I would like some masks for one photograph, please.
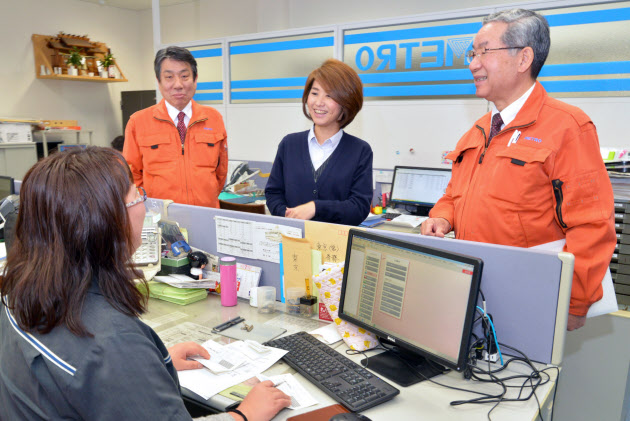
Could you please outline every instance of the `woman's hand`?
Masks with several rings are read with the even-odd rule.
[[[239,406],[238,409],[247,417],[248,421],[269,421],[281,410],[291,404],[291,398],[280,390],[274,387],[272,382],[268,380],[260,383],[253,387]],[[228,413],[239,421],[243,418],[235,413]]]
[[[309,202],[293,208],[286,208],[285,217],[290,218],[297,219],[308,220],[312,219],[315,215],[316,209],[314,201]]]
[[[177,371],[196,369],[200,369],[204,366],[197,361],[191,360],[187,360],[188,357],[200,357],[206,359],[210,359],[210,355],[206,349],[200,345],[194,342],[183,342],[185,343],[180,343],[173,346],[168,349],[170,355],[174,366]]]

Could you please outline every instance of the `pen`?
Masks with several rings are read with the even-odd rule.
[[[227,321],[216,326],[212,329],[213,331],[218,332],[225,330],[230,327],[239,323],[243,322],[245,320],[240,316],[235,318],[234,318]]]

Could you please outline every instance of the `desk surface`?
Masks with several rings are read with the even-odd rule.
[[[450,401],[471,399],[477,396],[471,393],[452,390],[427,381],[405,388],[395,385],[402,393],[392,400],[363,412],[367,416],[373,421],[398,419],[467,420],[487,420],[489,412],[494,404],[483,404],[455,406],[450,405]],[[246,302],[239,299],[236,307],[221,307],[219,296],[209,295],[207,299],[185,306],[181,306],[151,298],[149,302],[148,311],[143,318],[158,334],[185,322],[191,322],[208,327],[214,326],[222,322],[240,315],[246,319],[248,323],[263,323],[282,314],[277,312],[273,314],[260,314]],[[533,420],[537,417],[538,405],[534,398],[526,402],[503,402],[491,412],[491,420]],[[500,386],[464,380],[462,374],[452,372],[446,375],[436,376],[434,380],[445,385],[488,393],[500,393]],[[280,421],[295,415],[335,403],[332,399],[297,373],[297,378],[321,404],[298,411],[286,409],[281,411],[273,420]],[[538,388],[536,394],[542,408],[544,419],[550,419],[553,392],[555,384],[551,382]],[[264,373],[274,375],[285,373],[296,373],[288,365],[280,361]],[[512,366],[501,373],[503,377],[517,372],[524,373],[530,371],[524,366]],[[234,340],[218,335],[209,335],[211,339],[226,343]],[[343,353],[347,348],[343,342],[339,342],[333,347]],[[355,355],[352,359],[358,362],[363,357]],[[555,369],[547,372],[555,379]],[[519,392],[515,387],[512,396]],[[187,394],[188,397],[197,395]],[[189,339],[184,337],[180,341]]]

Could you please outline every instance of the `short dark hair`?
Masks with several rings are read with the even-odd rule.
[[[336,102],[342,107],[342,113],[339,127],[343,128],[350,124],[361,109],[363,102],[363,86],[361,80],[358,75],[350,66],[336,59],[328,59],[318,68],[312,71],[308,77],[305,86],[302,99],[303,109],[304,114],[310,121],[312,119],[308,112],[307,105],[308,97],[315,79],[330,96]]]
[[[534,53],[534,58],[531,67],[531,75],[533,79],[537,78],[545,62],[549,52],[550,46],[550,32],[549,25],[545,17],[533,11],[522,9],[512,9],[494,13],[484,18],[483,25],[497,21],[506,23],[508,26],[502,37],[502,42],[507,46],[527,46],[531,47]]]
[[[15,239],[8,255],[6,270],[0,284],[0,294],[13,312],[19,326],[26,331],[37,331],[44,334],[59,326],[64,326],[77,335],[90,335],[81,320],[83,305],[92,282],[97,282],[102,294],[113,307],[127,315],[137,316],[144,311],[146,299],[135,286],[134,279],[142,279],[142,275],[130,263],[135,240],[124,200],[133,184],[131,172],[122,155],[111,148],[89,147],[51,155],[35,164],[26,174],[20,189],[20,208],[17,222]]]
[[[169,47],[159,50],[156,54],[154,62],[154,68],[157,80],[160,81],[161,66],[163,61],[167,59],[184,62],[190,64],[193,74],[193,80],[197,80],[197,63],[194,57],[188,49],[176,46],[169,46]]]
[[[124,141],[125,137],[121,135],[114,138],[111,143],[111,147],[116,150],[121,152],[123,151]]]

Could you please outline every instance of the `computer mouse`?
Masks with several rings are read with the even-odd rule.
[[[340,413],[331,417],[329,421],[371,421],[369,418],[364,415],[356,413]]]

